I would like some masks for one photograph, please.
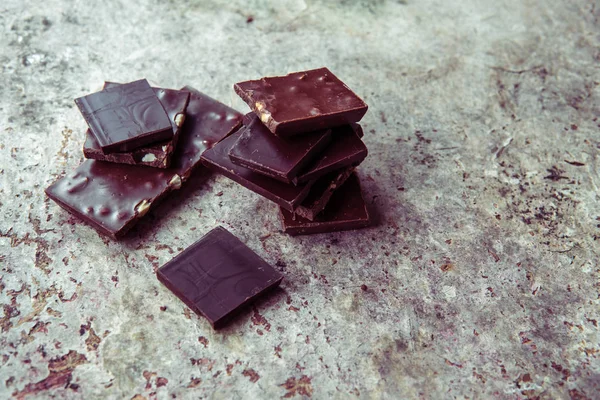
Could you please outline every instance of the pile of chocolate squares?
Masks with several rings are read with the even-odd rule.
[[[361,139],[363,130],[357,123],[367,111],[367,105],[342,82],[326,68],[238,83],[233,87],[255,112],[244,115],[188,86],[178,90],[152,88],[145,79],[123,84],[106,82],[103,90],[74,100],[89,127],[85,135],[84,154],[87,159],[71,173],[60,179],[46,189],[47,195],[65,209],[115,240],[122,237],[159,201],[185,184],[193,170],[204,164],[279,205],[284,231],[290,234],[307,234],[359,228],[369,225],[370,219],[354,169],[367,155],[367,149]]]
[[[367,105],[341,81],[326,68],[321,68],[287,75],[237,83],[234,87],[237,94],[254,110],[243,117],[243,127],[218,143],[202,155],[203,163],[251,190],[278,204],[284,231],[292,235],[318,233],[360,228],[369,225],[370,219],[361,191],[359,179],[353,169],[367,157],[367,149],[361,139],[363,133],[361,127],[357,124],[367,111]]]
[[[239,128],[241,124],[242,114],[190,87],[185,87],[180,90],[152,88],[145,79],[125,84],[106,83],[103,90],[75,100],[89,127],[85,135],[84,154],[87,159],[72,172],[54,183],[46,189],[47,195],[65,209],[108,236],[117,239],[123,236],[159,201],[185,184],[193,170],[201,166],[201,156],[204,151]]]

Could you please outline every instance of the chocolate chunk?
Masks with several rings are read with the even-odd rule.
[[[185,115],[190,96],[189,92],[167,89],[153,88],[154,92],[166,111],[172,126],[174,134],[171,140],[166,141],[133,150],[129,152],[115,153],[105,154],[89,128],[86,133],[86,139],[83,151],[86,158],[118,163],[137,165],[144,165],[159,168],[169,168],[172,156],[176,146],[180,131],[185,119]],[[116,83],[106,82],[104,87],[107,88],[120,85]]]
[[[274,133],[284,136],[288,136],[305,133],[311,131],[357,122],[363,117],[367,110],[367,105],[330,71],[326,67],[313,70],[293,73],[285,76],[268,77],[257,80],[241,82],[234,85],[234,90],[250,107],[260,118],[263,123]]]
[[[331,137],[331,129],[312,132],[305,135],[288,138],[284,138],[275,135],[265,127],[253,112],[244,117],[244,125],[241,129],[238,139],[228,154],[232,162],[250,169],[255,172],[268,176],[286,183],[292,183],[292,179],[296,177],[297,173],[329,144]]]
[[[332,129],[332,143],[320,154],[319,159],[306,170],[302,172],[295,180],[296,184],[310,181],[318,178],[332,171],[338,170],[345,167],[359,165],[366,157],[368,153],[367,148],[360,138],[362,137],[362,128],[357,124],[352,124]]]
[[[86,160],[75,170],[46,189],[47,195],[65,209],[91,225],[99,231],[115,239],[122,237],[154,204],[170,191],[179,188],[181,184],[181,178],[170,169],[159,169],[93,160]]]
[[[344,169],[330,173],[318,179],[312,186],[308,195],[294,212],[301,217],[313,221],[322,210],[324,210],[328,202],[335,191],[343,185],[346,180],[350,177],[354,170],[354,167],[349,167]]]
[[[129,151],[152,143],[169,140],[173,137],[173,129],[167,114],[147,81],[141,80],[108,88],[96,93],[76,99],[75,101],[103,152],[108,153]]]
[[[216,227],[158,270],[157,277],[164,285],[197,314],[204,316],[215,329],[222,327],[240,308],[268,290],[276,287],[281,283],[283,276],[232,234],[222,227]]]
[[[234,110],[186,86],[186,91],[190,92],[190,101],[187,112],[186,122],[180,135],[179,142],[171,167],[167,169],[158,169],[92,160],[86,160],[72,173],[59,180],[46,189],[46,194],[62,207],[91,225],[100,232],[117,239],[125,235],[130,228],[152,207],[169,192],[180,187],[199,164],[201,153],[241,124],[242,115]]]
[[[295,215],[287,210],[280,208],[280,214],[284,231],[291,235],[314,234],[362,228],[370,225],[370,219],[365,202],[362,196],[359,179],[356,174],[352,174],[340,188],[334,192],[324,211],[311,221]]]
[[[210,149],[204,152],[202,156],[202,161],[206,166],[219,172],[243,186],[276,203],[287,210],[293,211],[308,194],[312,182],[296,186],[278,181],[266,176],[254,172],[244,167],[234,164],[229,158],[229,152],[239,137],[241,132],[239,131],[222,140]]]
[[[234,109],[219,102],[189,86],[185,86],[181,90],[190,92],[190,102],[186,111],[186,119],[175,156],[173,166],[181,176],[186,178],[190,171],[200,163],[200,157],[205,150],[209,149],[218,142],[240,128],[243,115]]]

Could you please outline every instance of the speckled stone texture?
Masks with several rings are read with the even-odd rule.
[[[5,0],[0,3],[0,305],[0,398],[148,399],[179,398],[354,398],[377,399],[420,398],[597,398],[600,387],[599,244],[600,7],[596,1],[489,0],[441,1],[284,0],[280,1],[130,1]],[[45,198],[43,188],[80,164],[86,126],[72,99],[99,89],[104,80],[124,82],[146,77],[152,83],[174,88],[189,84],[245,113],[248,107],[232,92],[235,82],[326,65],[371,106],[362,124],[370,154],[358,171],[378,225],[361,231],[293,238],[281,233],[276,206],[223,177],[200,172],[182,192],[151,212],[124,242],[108,241]],[[218,224],[223,225],[285,275],[281,290],[250,307],[226,329],[215,332],[158,282],[153,271]]]

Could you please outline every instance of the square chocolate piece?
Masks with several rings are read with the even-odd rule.
[[[187,86],[184,91],[191,93],[185,124],[179,138],[179,143],[174,155],[171,167],[167,169],[162,169],[92,160],[86,160],[70,174],[58,180],[46,189],[46,194],[63,208],[89,224],[100,232],[116,239],[123,237],[127,231],[166,195],[173,190],[180,188],[190,175],[200,164],[201,154],[219,140],[227,136],[241,124],[242,115],[229,107]]]
[[[233,86],[236,92],[260,118],[270,131],[281,136],[289,136],[347,124],[360,121],[367,110],[367,105],[326,67],[312,70],[292,73],[285,76],[271,77],[237,83]]]
[[[244,117],[244,125],[241,129],[238,140],[230,150],[229,155],[231,161],[253,171],[273,178],[286,183],[291,183],[301,169],[311,162],[329,143],[331,138],[331,129],[311,132],[305,135],[285,138],[275,135],[266,128],[253,112]]]
[[[340,188],[333,193],[324,211],[320,214],[312,221],[305,219],[290,212],[280,207],[280,214],[284,231],[291,235],[297,235],[323,233],[362,228],[370,225],[370,217],[364,200],[362,196],[360,184],[358,177],[354,172]]]
[[[109,88],[77,99],[75,101],[86,121],[89,127],[104,153],[132,151],[137,148],[157,142],[168,140],[173,137],[173,129],[168,116],[153,90],[145,79]]]
[[[185,115],[191,93],[185,91],[156,88],[153,89],[158,99],[167,113],[171,123],[174,134],[171,140],[161,142],[127,152],[118,152],[105,154],[89,128],[86,133],[86,139],[83,150],[85,158],[118,163],[137,165],[144,165],[157,168],[168,168],[171,162],[172,156],[176,147],[181,128],[185,120]],[[106,82],[104,88],[116,87],[119,83]]]
[[[208,167],[224,175],[234,181],[260,195],[276,203],[287,210],[293,211],[308,194],[312,182],[296,186],[291,184],[286,184],[233,163],[229,157],[229,152],[239,138],[241,132],[238,130],[202,154],[202,162]]]
[[[205,317],[215,329],[222,327],[240,308],[268,290],[278,286],[284,277],[232,234],[222,227],[217,227],[163,266],[157,272],[157,277],[164,285],[197,314]]]

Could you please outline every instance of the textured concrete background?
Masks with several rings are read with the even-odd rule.
[[[459,2],[406,0],[160,1],[3,0],[0,6],[0,305],[0,397],[81,398],[355,398],[597,398],[600,389],[599,270],[600,209],[599,205],[600,7],[596,1],[468,0]],[[144,77],[161,86],[175,88],[189,84],[244,112],[248,109],[232,92],[233,82],[321,66],[329,67],[371,106],[363,124],[370,155],[360,169],[366,197],[377,215],[378,226],[360,231],[294,238],[281,234],[275,206],[225,178],[202,173],[177,195],[150,214],[124,243],[103,238],[44,197],[43,188],[80,163],[85,125],[72,100],[97,89],[104,80],[129,81]],[[287,276],[280,291],[245,311],[230,327],[216,333],[156,281],[153,271],[214,226],[224,225]]]

